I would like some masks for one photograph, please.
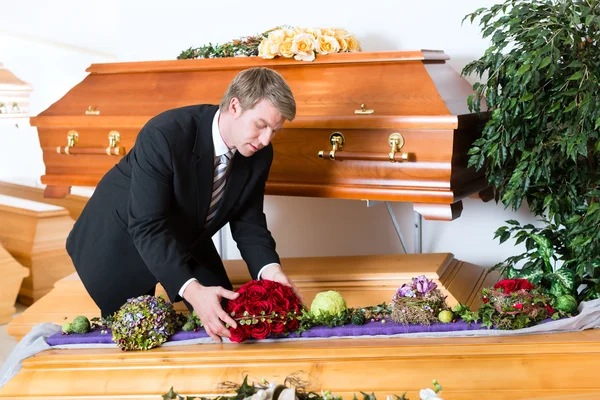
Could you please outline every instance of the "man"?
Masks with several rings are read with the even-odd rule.
[[[154,292],[155,285],[160,281],[172,302],[185,299],[189,307],[196,311],[208,334],[217,341],[230,336],[223,322],[236,328],[236,323],[221,307],[221,298],[234,299],[239,295],[234,292],[211,237],[229,221],[233,236],[253,278],[274,280],[292,288],[296,295],[300,296],[296,288],[282,270],[273,239],[267,228],[263,210],[264,190],[273,156],[271,141],[286,119],[291,121],[295,117],[296,107],[293,95],[285,80],[275,71],[264,68],[253,68],[239,73],[230,84],[219,106],[205,105],[190,106],[167,111],[151,119],[138,134],[135,145],[128,154],[103,177],[67,239],[67,250],[85,287],[101,310],[103,316],[111,315],[129,298]]]

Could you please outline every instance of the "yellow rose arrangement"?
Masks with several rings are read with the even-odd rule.
[[[263,58],[270,59],[279,56],[305,61],[313,61],[318,53],[320,55],[343,52],[355,52],[360,51],[360,44],[354,35],[348,33],[345,29],[333,28],[297,28],[280,28],[269,31],[265,38],[260,43],[258,49],[258,55]]]
[[[345,52],[354,52],[361,51],[360,44],[356,37],[344,29],[334,28],[294,28],[281,26],[256,35],[244,37],[222,44],[210,44],[197,47],[191,47],[183,51],[177,58],[182,59],[209,58],[234,57],[246,57],[259,56],[266,59],[271,59],[278,56],[306,61],[313,61],[317,54],[327,54]]]

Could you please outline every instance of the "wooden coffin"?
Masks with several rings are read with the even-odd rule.
[[[0,398],[40,400],[45,399],[157,399],[172,386],[183,395],[206,396],[217,394],[217,383],[226,381],[241,382],[246,374],[255,382],[265,379],[271,382],[283,382],[287,375],[297,373],[310,383],[309,389],[318,391],[327,389],[348,399],[362,391],[375,393],[380,400],[389,395],[406,393],[410,399],[417,399],[420,388],[431,387],[431,379],[437,379],[443,386],[442,398],[461,400],[481,399],[502,400],[550,398],[563,399],[597,399],[600,392],[600,383],[596,377],[600,345],[600,329],[581,332],[498,337],[458,338],[376,338],[332,339],[267,343],[213,344],[160,347],[147,351],[124,352],[117,349],[54,349],[42,352],[24,361],[22,370],[0,389]],[[30,322],[55,321],[60,323],[75,316],[71,311],[94,306],[77,277],[62,279],[51,292],[17,318],[22,321],[25,316]],[[359,298],[363,291],[357,287],[354,294]]]
[[[147,351],[126,352],[116,349],[96,349],[48,350],[24,361],[22,370],[0,390],[0,398],[37,400],[48,399],[158,399],[172,387],[180,393],[190,396],[209,396],[218,393],[218,383],[228,381],[241,382],[247,374],[250,381],[283,382],[286,376],[296,372],[310,383],[309,390],[328,390],[349,400],[356,394],[360,398],[360,392],[375,393],[380,400],[391,394],[402,395],[405,391],[410,399],[419,399],[419,389],[431,386],[432,379],[438,380],[443,386],[441,397],[447,400],[503,400],[542,399],[567,400],[600,398],[600,383],[597,377],[598,358],[600,354],[600,329],[581,332],[541,335],[469,338],[434,338],[338,339],[282,342],[276,343],[213,344],[161,347]]]
[[[30,271],[23,280],[23,284],[20,287],[18,299],[22,304],[31,305],[51,290],[58,280],[70,274],[75,270],[71,260],[66,251],[65,246],[66,239],[73,225],[73,220],[66,209],[61,207],[8,196],[0,195],[0,241],[5,249],[22,265]]]
[[[172,387],[184,395],[215,395],[219,381],[241,382],[246,374],[255,381],[283,382],[286,376],[297,373],[311,384],[309,389],[318,391],[327,389],[348,399],[362,391],[374,391],[379,399],[407,391],[408,398],[417,399],[419,388],[430,387],[432,378],[443,384],[443,399],[464,400],[478,399],[505,400],[544,398],[555,396],[561,399],[598,398],[600,383],[595,377],[600,351],[600,329],[581,332],[498,337],[462,338],[366,338],[295,341],[270,343],[214,344],[161,347],[147,351],[123,352],[117,349],[55,349],[42,352],[23,362],[23,369],[0,390],[0,398],[41,399],[126,399],[158,398]],[[444,271],[458,269],[459,273],[470,266],[452,267],[457,261],[447,254],[381,256],[372,272],[372,283],[365,279],[364,258],[346,259],[335,263],[325,258],[303,259],[306,272],[300,266],[301,259],[288,259],[285,263],[292,266],[291,275],[310,302],[311,292],[323,285],[324,290],[339,288],[352,305],[372,303],[379,285],[379,299],[390,297],[403,274],[394,275],[390,265],[396,262],[405,262],[426,270],[441,261],[438,281],[455,293],[459,293],[444,276]],[[75,275],[58,282],[52,291],[9,324],[7,331],[25,323],[62,322],[82,313],[91,317],[94,305]],[[247,277],[237,263],[227,264],[232,280],[243,282]],[[330,266],[326,274],[314,274],[325,262]],[[411,257],[420,257],[420,262],[411,261]],[[421,261],[428,257],[429,265]]]
[[[23,279],[30,274],[29,270],[18,263],[2,245],[0,245],[0,274],[3,278],[0,281],[0,325],[3,325],[12,320],[13,316],[16,312],[15,304]]]
[[[287,122],[274,140],[275,157],[267,185],[267,194],[412,202],[416,211],[428,219],[451,220],[459,216],[462,209],[461,198],[483,191],[486,186],[483,174],[467,167],[467,151],[482,129],[486,117],[468,113],[467,102],[472,86],[447,64],[448,56],[441,51],[405,51],[401,52],[347,53],[319,56],[313,63],[281,58],[266,60],[258,57],[240,58],[94,64],[88,68],[89,75],[62,98],[30,122],[37,126],[46,169],[42,182],[47,184],[46,197],[61,197],[67,194],[70,186],[95,186],[106,171],[134,145],[137,133],[150,118],[167,109],[199,103],[217,104],[233,77],[241,70],[259,65],[273,68],[282,74],[293,90],[297,103],[297,118],[292,122]]]

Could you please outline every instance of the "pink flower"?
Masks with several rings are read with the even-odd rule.
[[[428,280],[425,275],[423,275],[413,278],[413,285],[416,289],[418,293],[425,294],[426,294],[432,291],[437,288],[437,284],[432,281],[433,280]]]

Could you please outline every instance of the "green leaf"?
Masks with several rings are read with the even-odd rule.
[[[171,387],[169,391],[165,394],[162,396],[164,400],[170,400],[175,399],[177,398],[177,394],[173,389],[173,387]]]
[[[245,398],[250,397],[257,392],[258,389],[256,388],[254,384],[248,384],[248,375],[246,375],[243,381],[241,387],[240,385],[236,391],[238,395],[237,397]]]
[[[515,269],[511,267],[512,271],[506,276],[510,279],[520,278],[521,279],[526,279],[532,283],[536,284],[540,283],[545,274],[543,270],[538,266],[535,265],[530,267],[519,270]]]
[[[554,279],[555,280],[550,280],[551,284],[549,291],[554,297],[558,297],[565,294],[569,294],[569,292],[558,280]]]
[[[549,108],[547,112],[550,113],[552,113],[558,110],[561,106],[561,102],[559,101],[557,101]]]
[[[556,281],[561,284],[564,288],[568,290],[566,294],[570,294],[574,289],[574,275],[573,271],[563,267],[558,270],[554,273],[549,275],[548,279],[552,282]]]
[[[574,99],[567,107],[567,108],[562,112],[567,113],[571,111],[577,106],[577,103]]]
[[[172,386],[167,394],[162,395],[163,400],[194,400],[197,398],[192,396],[188,396],[184,397],[175,391],[174,390]]]
[[[578,80],[582,78],[583,76],[583,71],[580,70],[575,73],[570,77],[568,79],[569,81],[574,80]]]
[[[360,393],[363,395],[363,400],[377,400],[375,395],[373,394],[375,393],[368,394],[366,393],[361,391]]]
[[[600,203],[596,203],[598,202],[591,204],[588,208],[587,212],[586,213],[586,217],[588,217],[598,210],[600,207]]]
[[[528,71],[530,70],[531,66],[528,64],[523,64],[518,70],[516,74],[518,76],[520,76],[524,74]]]
[[[540,255],[544,261],[546,266],[546,272],[552,272],[552,267],[550,261],[554,254],[554,250],[552,244],[548,238],[544,236],[541,236],[537,234],[531,234],[530,236],[533,240],[538,246],[538,251]]]
[[[521,97],[518,101],[521,102],[529,101],[529,100],[533,99],[534,95],[531,93],[527,93],[527,94]]]
[[[538,68],[541,69],[545,68],[547,66],[552,62],[552,58],[550,56],[546,56],[541,62]]]
[[[480,147],[473,146],[475,147],[470,148],[467,154],[469,155],[473,155],[477,154],[481,151]]]

